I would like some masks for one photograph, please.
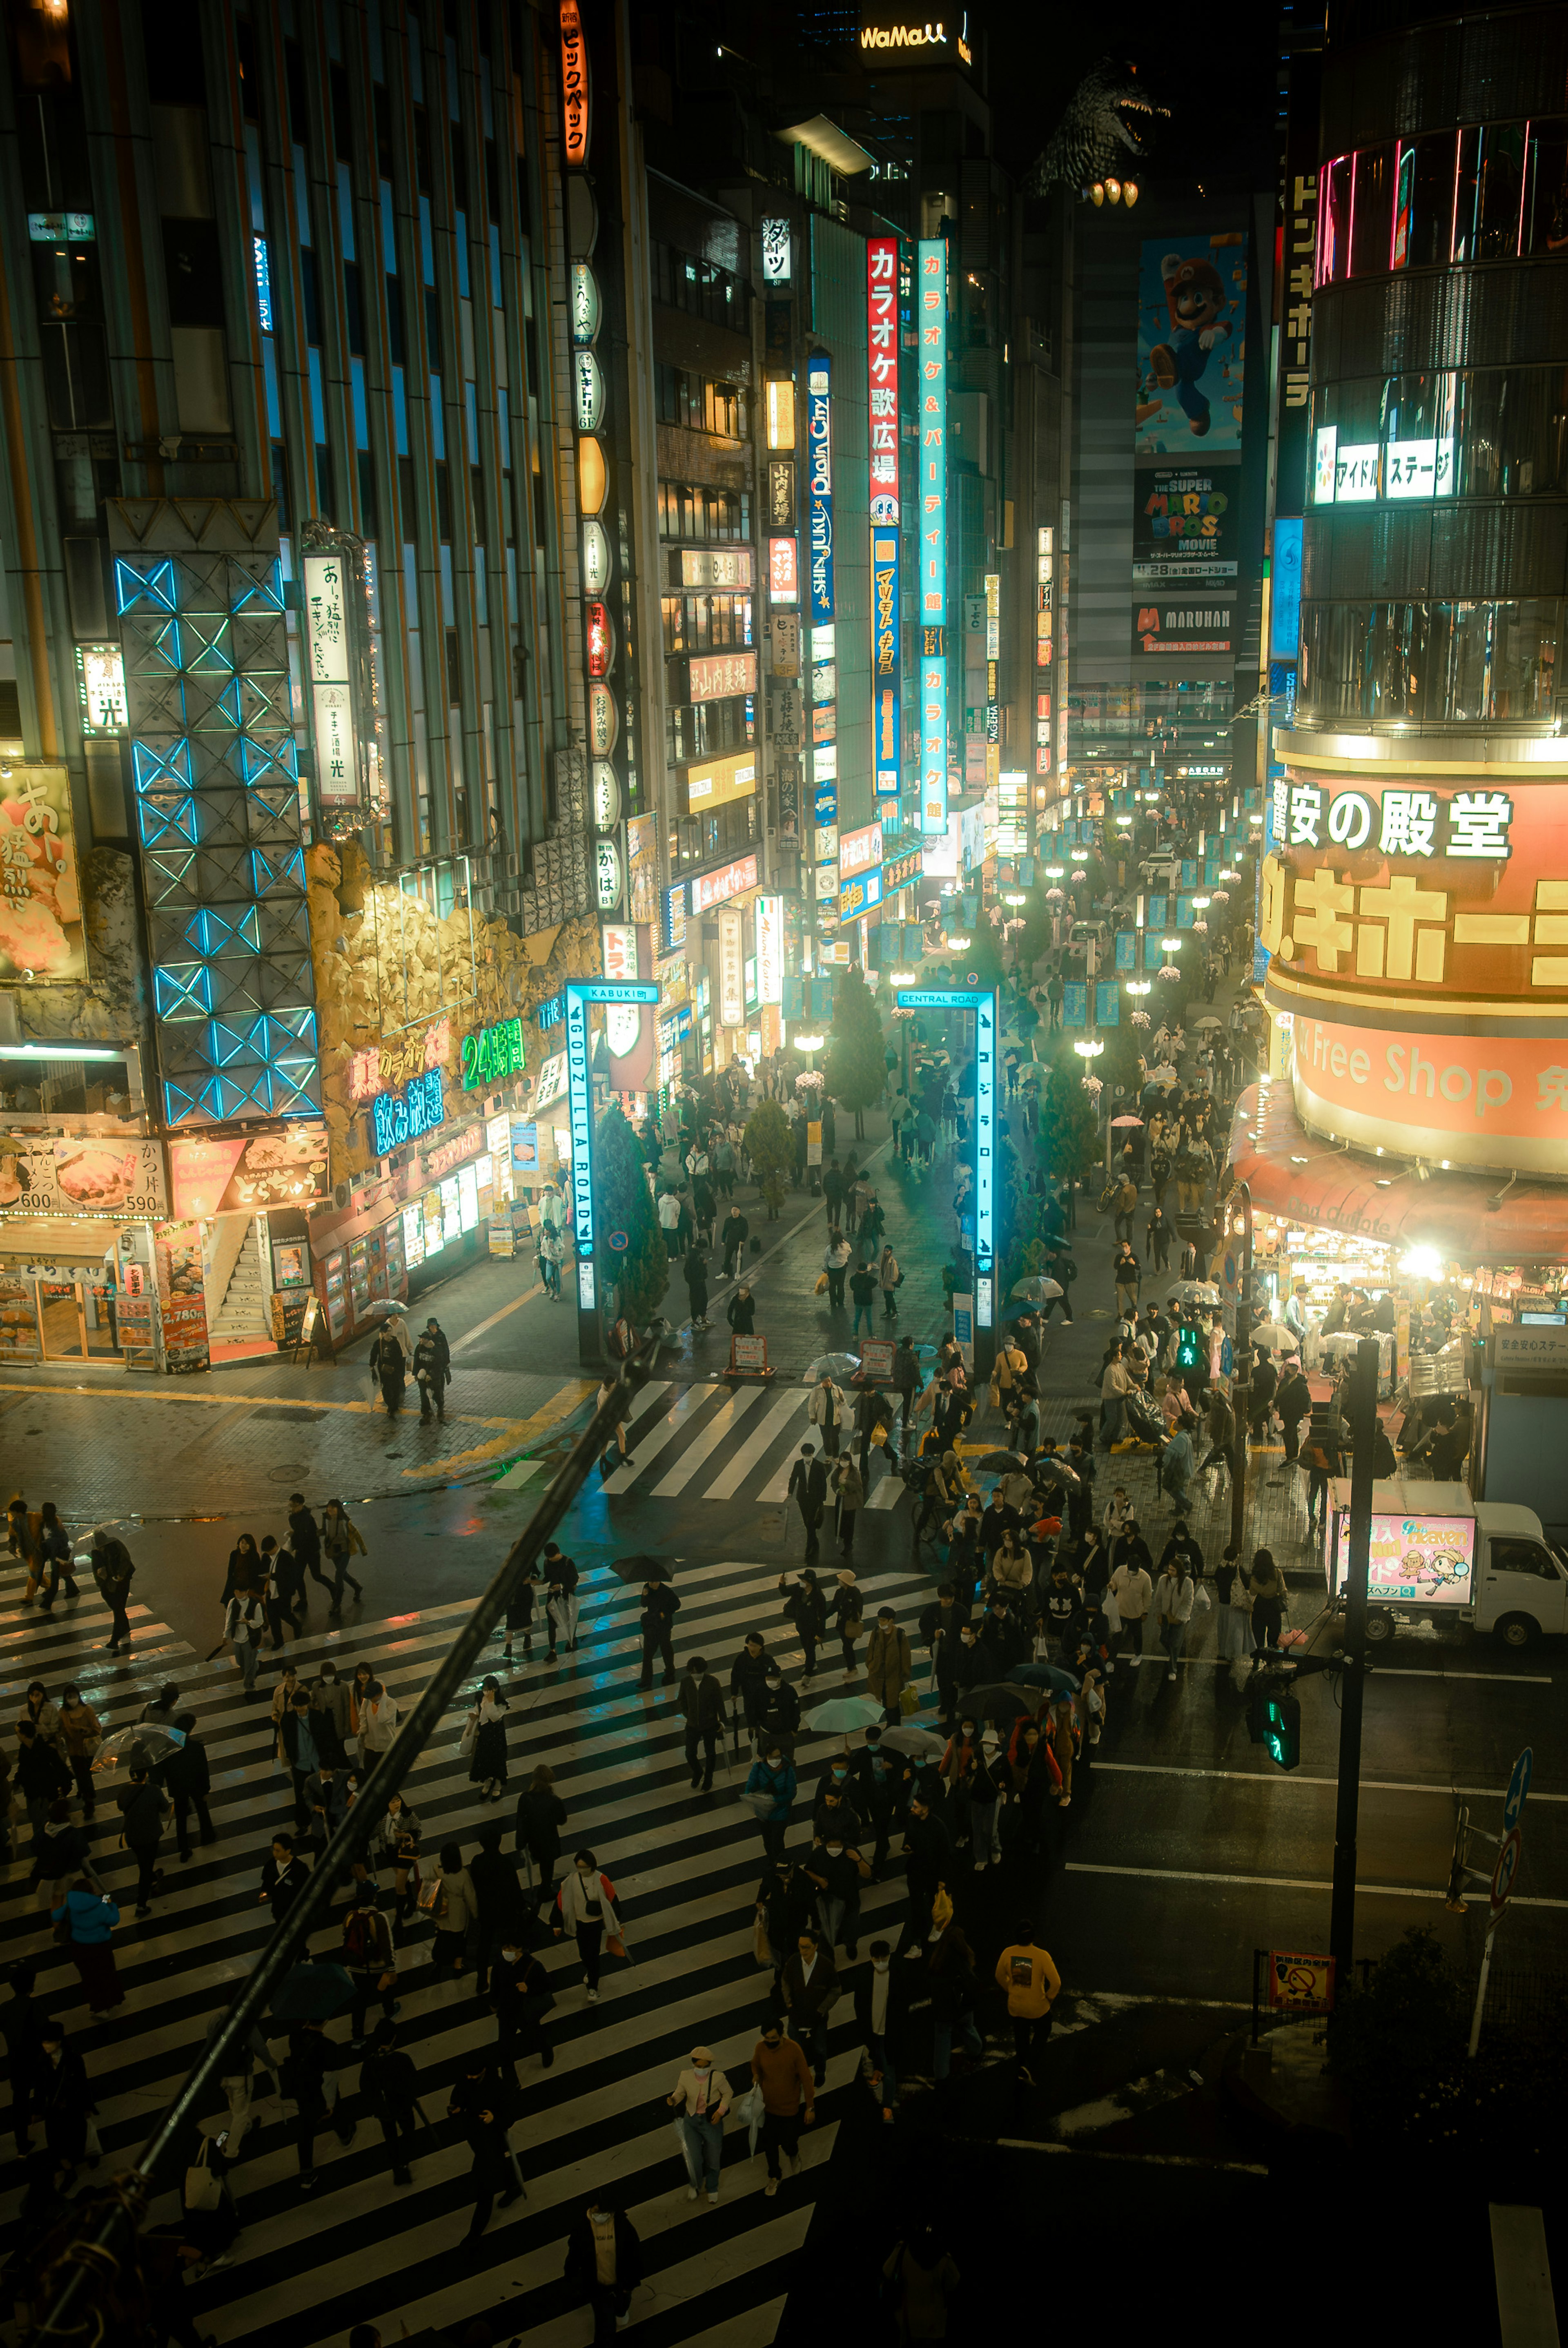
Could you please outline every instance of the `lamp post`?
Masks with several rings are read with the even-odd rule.
[[[913,1023],[913,1013],[900,1013],[895,1001],[895,1015],[901,1019],[902,1029],[903,1089],[907,1098],[910,1086],[910,1033]],[[903,971],[890,973],[889,986],[893,991],[914,984],[917,973]]]
[[[1226,1237],[1233,1243],[1240,1241],[1241,1256],[1234,1352],[1235,1372],[1233,1385],[1234,1428],[1233,1441],[1231,1544],[1239,1562],[1244,1533],[1247,1402],[1250,1386],[1253,1249],[1253,1210],[1249,1186],[1244,1182],[1236,1183],[1226,1204]]]

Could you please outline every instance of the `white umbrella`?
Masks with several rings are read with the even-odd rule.
[[[1223,1301],[1218,1285],[1210,1281],[1181,1281],[1169,1293],[1173,1300],[1183,1304],[1209,1303],[1219,1304]]]
[[[1251,1341],[1254,1344],[1284,1350],[1295,1350],[1299,1342],[1295,1333],[1281,1323],[1270,1320],[1256,1324],[1251,1334]]]
[[[1031,1276],[1016,1282],[1010,1292],[1011,1298],[1044,1303],[1065,1293],[1060,1284],[1045,1276]]]
[[[1218,1028],[1222,1023],[1216,1014],[1202,1014],[1191,1023],[1196,1029]]]
[[[830,1353],[818,1358],[810,1364],[801,1380],[808,1385],[819,1383],[825,1375],[836,1384],[853,1376],[860,1370],[860,1358],[849,1353]]]

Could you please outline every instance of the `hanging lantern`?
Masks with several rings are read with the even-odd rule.
[[[584,606],[585,642],[588,675],[593,678],[603,678],[608,675],[614,664],[614,633],[613,622],[604,602],[594,600]]]
[[[613,554],[609,536],[603,523],[595,519],[588,519],[583,524],[582,551],[583,592],[590,596],[603,596],[607,591],[614,574]]]
[[[588,691],[588,717],[591,754],[595,757],[607,757],[618,736],[619,719],[618,705],[614,693],[606,683],[596,681],[590,685]]]
[[[622,801],[621,786],[614,767],[607,759],[596,758],[592,763],[591,782],[594,829],[602,832],[613,830],[620,821]]]
[[[596,516],[603,510],[607,493],[607,471],[603,446],[595,438],[585,436],[579,438],[578,458],[579,510],[584,516]]]
[[[592,350],[579,349],[573,354],[573,377],[576,427],[580,433],[596,433],[599,429],[603,417],[604,390],[603,373]]]
[[[601,320],[600,292],[593,271],[587,263],[576,262],[571,267],[571,309],[573,343],[581,349],[591,345],[596,338]]]

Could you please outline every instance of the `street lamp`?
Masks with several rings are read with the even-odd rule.
[[[1087,862],[1089,851],[1084,848],[1074,848],[1069,853],[1072,861],[1080,863]]]
[[[1011,891],[1004,893],[1003,901],[1012,907],[1019,907],[1026,903],[1026,900],[1025,892],[1018,891]]]
[[[1191,901],[1195,911],[1204,911],[1212,901],[1211,898],[1206,895],[1196,895]]]
[[[1065,874],[1065,867],[1060,864],[1053,864],[1045,867],[1047,877],[1054,880],[1061,879]]]
[[[1167,953],[1174,953],[1180,950],[1181,943],[1181,938],[1178,937],[1166,937],[1161,940],[1161,950]]]
[[[1151,992],[1151,982],[1145,980],[1129,980],[1124,983],[1124,991],[1130,994],[1140,997],[1146,995]]]
[[[961,953],[968,950],[971,941],[967,936],[958,936],[949,935],[945,940],[947,950],[956,953]]]

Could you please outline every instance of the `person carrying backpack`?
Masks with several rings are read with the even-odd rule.
[[[366,2008],[374,1998],[380,2001],[384,2020],[391,2020],[401,2010],[395,1995],[397,1982],[396,1963],[389,1925],[376,1905],[373,1886],[356,1887],[343,1924],[341,1961],[354,1983],[354,1996],[351,2009],[350,2044],[356,2049],[364,2045]]]

